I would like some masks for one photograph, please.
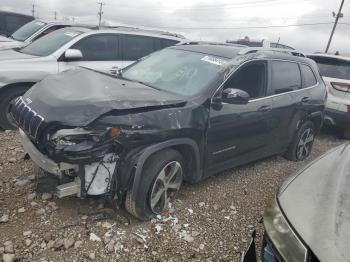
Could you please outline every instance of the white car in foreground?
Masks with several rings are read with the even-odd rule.
[[[341,56],[339,55],[317,54],[311,54],[307,56],[314,60],[318,65],[321,74],[326,84],[328,92],[328,96],[326,108],[325,124],[339,127],[344,130],[344,135],[346,138],[350,138],[350,57]]]

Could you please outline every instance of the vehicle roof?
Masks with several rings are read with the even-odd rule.
[[[155,37],[174,40],[183,41],[187,40],[184,36],[175,34],[169,32],[153,30],[142,29],[129,27],[101,27],[85,25],[75,25],[70,27],[70,29],[75,30],[73,29],[86,33],[92,32],[107,33],[121,33],[141,35]]]
[[[340,59],[348,61],[350,61],[350,57],[346,56],[338,55],[331,54],[319,53],[316,53],[312,54],[306,54],[306,56],[322,57],[326,57],[331,58]]]
[[[71,23],[63,21],[51,21],[40,19],[35,19],[34,21],[42,22],[47,24],[48,25],[72,25]]]
[[[1,13],[4,14],[12,14],[21,16],[34,19],[34,17],[30,15],[20,13],[9,11],[0,10],[0,15]]]
[[[236,57],[239,51],[243,49],[243,47],[238,46],[230,44],[223,43],[209,42],[188,42],[190,43],[186,43],[179,45],[168,47],[170,48],[195,52],[211,55],[225,58],[230,59],[232,59]]]
[[[285,60],[293,61],[298,62],[303,62],[314,63],[314,61],[308,58],[295,55],[292,55],[292,53],[299,53],[295,50],[281,49],[270,49],[272,48],[260,49],[258,47],[256,51],[254,48],[244,47],[244,46],[225,43],[207,42],[190,42],[170,47],[168,48],[178,49],[196,52],[232,59],[238,56],[245,56],[249,59],[260,58],[265,58]],[[256,52],[245,53],[241,54],[239,52],[245,50],[255,50]]]

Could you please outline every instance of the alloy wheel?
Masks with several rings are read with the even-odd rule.
[[[314,139],[314,132],[312,128],[307,128],[302,134],[300,138],[299,142],[297,146],[297,158],[298,160],[302,160],[306,158],[310,153]]]
[[[150,196],[150,206],[152,211],[157,214],[163,211],[168,207],[168,203],[175,199],[176,194],[179,190],[182,183],[183,177],[183,173],[181,165],[178,161],[172,161],[165,165],[162,169],[158,174],[154,183],[152,189]]]

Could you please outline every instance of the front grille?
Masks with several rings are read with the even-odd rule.
[[[10,111],[12,116],[22,130],[23,130],[34,139],[37,139],[39,133],[44,121],[44,118],[38,114],[28,106],[28,104],[24,101],[23,97],[19,97],[11,107]]]

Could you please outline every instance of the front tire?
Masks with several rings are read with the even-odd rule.
[[[182,156],[178,151],[171,149],[167,149],[156,153],[149,158],[145,164],[142,171],[142,175],[138,191],[134,200],[131,195],[132,188],[127,192],[125,202],[125,207],[128,212],[134,216],[142,220],[148,220],[159,214],[168,208],[168,203],[174,201],[182,183],[184,174],[184,160]]]
[[[287,159],[293,161],[302,161],[304,160],[310,155],[314,141],[315,135],[315,128],[314,124],[310,121],[305,121],[307,122],[303,123],[297,132],[293,140],[284,156]]]
[[[9,113],[9,108],[11,103],[17,98],[25,93],[28,89],[27,87],[12,87],[7,90],[3,91],[0,95],[0,127],[5,130],[13,130],[17,128],[17,127],[15,123]]]

